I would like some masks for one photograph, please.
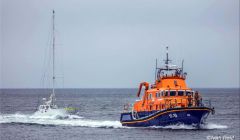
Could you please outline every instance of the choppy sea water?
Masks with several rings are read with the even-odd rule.
[[[120,114],[123,109],[123,104],[128,103],[133,103],[136,99],[136,93],[137,89],[59,89],[56,94],[58,106],[62,108],[70,105],[79,109],[76,114],[67,114],[61,110],[57,110],[48,114],[43,115],[35,110],[43,97],[48,97],[50,91],[41,89],[0,89],[0,136],[1,140],[13,140],[17,139],[32,140],[59,140],[98,139],[152,139],[162,139],[173,140],[177,139],[192,140],[192,139],[201,140],[215,138],[229,138],[240,139],[239,134],[240,118],[239,107],[239,89],[194,89],[199,91],[205,99],[211,99],[216,111],[215,115],[208,115],[207,124],[198,129],[191,126],[181,125],[176,125],[164,127],[134,128],[122,127],[119,121]]]

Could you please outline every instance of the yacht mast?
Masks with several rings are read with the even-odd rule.
[[[52,82],[52,89],[53,99],[55,96],[55,21],[54,23],[55,17],[55,12],[53,9],[53,18],[52,16],[53,20],[53,28],[52,26],[53,30],[53,42],[52,46],[53,52],[52,51],[53,55],[52,53],[53,57],[53,63],[52,61],[53,64],[53,68],[52,66],[53,71],[52,80],[53,84]]]

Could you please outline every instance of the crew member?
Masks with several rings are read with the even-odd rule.
[[[196,106],[199,106],[200,104],[200,97],[198,91],[196,91],[194,97]]]
[[[188,107],[191,107],[192,105],[192,99],[191,94],[188,94]]]

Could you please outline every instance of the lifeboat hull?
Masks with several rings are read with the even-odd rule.
[[[134,127],[140,127],[159,126],[164,126],[180,124],[190,125],[197,126],[197,127],[201,124],[205,122],[206,119],[210,112],[214,112],[214,109],[206,107],[191,107],[187,108],[173,108],[165,110],[159,111],[143,112],[131,113],[133,112],[122,113],[121,116],[120,120],[123,126]]]

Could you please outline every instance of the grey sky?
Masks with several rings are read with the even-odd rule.
[[[165,57],[165,46],[169,46],[170,58],[174,60],[173,62],[179,65],[184,58],[185,62],[185,69],[188,74],[187,84],[192,87],[239,87],[239,0],[128,0],[60,0],[1,0],[1,31],[0,38],[1,46],[0,69],[1,75],[0,84],[2,88],[30,88],[41,87],[41,78],[43,74],[44,60],[50,32],[52,9],[56,10],[57,43],[64,54],[59,57],[63,63],[63,68],[58,68],[64,71],[64,87],[71,88],[106,88],[137,87],[141,81],[147,81],[152,83],[154,79],[155,57],[161,62]]]

